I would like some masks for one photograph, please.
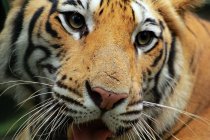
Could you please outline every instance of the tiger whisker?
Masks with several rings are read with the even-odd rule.
[[[32,94],[27,98],[21,102],[17,104],[17,106],[21,106],[19,108],[21,107],[28,101],[36,97],[47,94],[54,93],[52,92],[41,93],[36,95],[34,94],[38,93],[43,90],[47,88],[43,88],[38,90]]]
[[[28,102],[25,100],[29,100],[27,99],[30,98],[37,93],[39,93],[41,91],[46,89],[47,88],[42,88],[38,90],[33,93],[27,98],[21,102],[16,105],[18,106],[22,106],[22,104],[25,104],[23,103]]]
[[[133,131],[134,131],[134,133],[138,136],[139,139],[141,139],[141,136],[139,135],[142,134],[139,132],[138,131],[135,125],[132,125],[133,126]],[[140,134],[139,133],[140,133]]]
[[[142,140],[147,140],[145,136],[144,135],[145,131],[143,130],[142,126],[137,125],[134,127],[136,127],[138,132],[140,133],[142,137],[140,137],[144,139]]]
[[[24,129],[24,126],[26,126],[26,124],[29,125],[33,123],[31,120],[35,119],[36,115],[40,113],[39,117],[41,114],[40,112],[46,109],[46,107],[51,106],[49,105],[53,105],[53,102],[54,100],[50,101],[49,101],[45,103],[40,106],[36,107],[33,112],[30,112],[34,114],[33,115],[29,115],[31,116],[22,124],[20,128]]]
[[[151,134],[145,127],[145,125],[141,124],[139,123],[141,122],[136,123],[140,126],[141,126],[141,127],[143,131],[147,136],[150,140],[156,140],[155,136],[153,135],[155,134]]]
[[[132,139],[129,133],[128,132],[127,136],[129,140],[133,140]]]
[[[177,117],[178,122],[179,121],[184,125],[191,131],[193,135],[197,136],[198,135],[194,132],[196,131],[192,131],[194,130],[186,123],[182,120]]]
[[[31,134],[32,136],[32,140],[36,139],[34,138],[38,136],[38,134],[45,124],[50,121],[51,117],[55,114],[58,109],[56,109],[56,110],[49,114],[47,115],[50,115],[45,118],[41,120],[44,122],[37,123],[40,125],[36,125],[35,129],[36,128],[37,129],[32,130],[35,131]]]
[[[48,138],[52,132],[56,130],[57,129],[54,129],[56,124],[57,124],[58,121],[59,123],[63,116],[62,111],[64,110],[62,110],[63,106],[61,106],[53,120],[47,125],[45,129],[41,135],[48,135]],[[52,126],[50,130],[50,132],[44,133],[50,125]],[[60,115],[61,113],[62,115]]]
[[[70,120],[70,118],[69,119],[67,115],[63,118],[64,120],[62,127],[60,128],[60,131],[64,129],[65,127],[68,127],[68,121]],[[61,132],[60,132],[61,133]]]
[[[149,133],[151,134],[154,139],[155,137],[155,140],[156,140],[156,136],[160,139],[161,139],[159,135],[154,129],[150,127],[144,119],[142,119],[141,122],[142,124],[139,124],[139,122],[136,124],[141,125],[143,124],[145,127],[145,130],[147,128]]]
[[[134,135],[136,135],[134,131],[131,131],[131,135],[133,140],[135,140],[136,136]],[[133,124],[129,124],[132,126],[133,126]]]
[[[37,123],[34,127],[35,128],[33,133],[30,135],[34,136],[32,138],[32,140],[36,137],[37,134],[45,124],[46,123],[50,120],[51,117],[55,114],[58,109],[57,109],[52,113],[51,114],[51,115],[43,120],[43,122],[40,122],[42,123],[38,125]],[[49,108],[46,112],[41,115],[42,116],[37,117],[37,120],[42,120],[40,118],[44,116],[49,115],[48,113],[55,107],[58,103],[54,105]]]
[[[43,85],[47,86],[52,87],[53,85],[45,83],[32,81],[18,80],[13,81],[1,82],[0,85],[8,84],[15,83],[19,83],[17,82],[22,83],[35,84]]]
[[[30,85],[31,83],[18,83],[18,84],[14,84],[14,85],[10,86],[3,91],[0,95],[1,97],[2,95],[12,88],[16,86],[20,86],[20,85]],[[43,85],[42,83],[39,83],[39,84],[42,84]],[[38,84],[38,82],[36,84]],[[46,84],[43,84],[46,85]],[[50,86],[48,85],[48,86]],[[35,82],[34,82],[35,83]]]
[[[15,53],[15,51],[18,49],[15,48],[11,53],[11,55],[9,57],[9,66],[8,64],[9,69],[13,76],[14,75],[16,77],[18,77],[16,73],[15,74],[11,67],[11,63],[12,57]],[[18,43],[24,42],[19,40],[10,45],[10,47],[12,47]]]
[[[61,122],[60,120],[58,121],[57,121],[56,125],[58,126],[54,126],[56,127],[52,129],[55,129],[51,132],[55,131],[56,132],[58,129],[58,132],[62,133],[60,132],[66,127],[68,127],[68,120],[70,119],[66,119],[69,117],[64,114],[63,113],[61,118],[60,116]],[[62,126],[62,127],[59,126],[63,125]],[[64,116],[66,117],[63,117]],[[56,133],[54,133],[54,134],[55,134]],[[54,138],[54,135],[53,136]]]
[[[56,117],[54,117],[54,119],[48,123],[48,124],[40,135],[36,135],[39,136],[39,139],[38,140],[41,140],[41,139],[43,135],[47,135],[50,136],[50,132],[49,133],[45,133],[45,131],[47,131],[48,130],[48,127],[53,126],[54,121],[55,122],[56,120],[58,120],[58,117],[60,115],[60,111],[62,107],[60,109],[59,108],[56,110],[53,115],[56,113]],[[59,110],[58,112],[56,111]],[[57,113],[56,112],[57,112]],[[46,139],[47,139],[47,138]]]
[[[38,114],[40,112],[46,108],[43,107],[49,107],[47,106],[51,105],[51,103],[55,100],[53,100],[48,102],[44,101],[47,103],[45,103],[40,106],[36,106],[36,108],[24,115],[22,118],[25,116],[30,115],[28,114],[35,112],[33,111],[37,111],[27,119],[19,128],[16,132],[13,138],[14,140],[15,138],[14,137],[18,136],[18,135],[25,127],[28,122],[30,122],[30,120],[32,120],[34,116]]]
[[[64,114],[62,112],[66,109],[65,105],[64,107],[61,111],[60,109],[60,114],[62,114],[60,117],[60,119],[59,117],[54,125],[54,128],[53,126],[51,130],[55,130],[54,131],[58,129],[58,128],[62,123],[62,121],[60,121],[62,118]],[[65,121],[64,119],[63,121]]]
[[[155,103],[144,101],[143,100],[143,105],[149,107],[158,107],[168,109],[173,110],[189,117],[198,119],[206,124],[210,125],[209,124],[209,120],[207,120],[197,115],[193,114],[189,112],[184,111],[173,107],[163,105]]]
[[[147,128],[151,131],[153,131],[151,132],[155,135],[153,136],[157,136],[160,140],[161,138],[157,132],[143,119],[141,119],[142,123],[144,123],[144,126],[145,124]],[[142,115],[145,115],[143,112]]]
[[[5,139],[5,138],[14,127],[17,123],[28,115],[32,113],[38,109],[42,107],[43,106],[38,106],[40,107],[35,108],[29,112],[25,114],[22,116],[20,117],[22,118],[20,118],[15,122],[13,124],[8,130],[5,135],[3,139]],[[46,101],[45,100],[45,102],[46,102]],[[41,103],[40,102],[40,104],[41,104]],[[36,107],[36,106],[35,105],[35,107]]]
[[[158,122],[153,118],[150,116],[146,114],[141,114],[145,116],[154,123],[156,124],[160,123]],[[177,140],[180,140],[178,138],[174,136],[171,132],[167,131],[166,130],[167,133],[171,135],[171,136]]]

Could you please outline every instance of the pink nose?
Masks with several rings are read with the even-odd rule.
[[[92,99],[95,103],[100,109],[109,110],[113,108],[117,105],[121,103],[122,101],[128,97],[128,95],[124,93],[121,93],[119,94],[104,90],[105,89],[99,88],[93,88],[92,90],[91,97]]]

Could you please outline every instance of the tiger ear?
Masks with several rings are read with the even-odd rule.
[[[172,4],[175,8],[177,10],[180,12],[181,12],[193,9],[193,8],[201,6],[204,2],[204,0],[172,0]]]

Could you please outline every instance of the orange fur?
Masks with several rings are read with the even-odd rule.
[[[148,69],[155,73],[161,68],[164,61],[164,56],[160,60],[161,62],[154,68],[151,67],[155,59],[160,55],[160,51],[164,48],[164,42],[161,40],[154,50],[138,58],[134,50],[134,46],[130,40],[137,23],[134,21],[131,7],[121,0],[111,0],[110,5],[105,3],[93,13],[93,17],[95,20],[94,30],[89,35],[82,37],[79,41],[70,36],[55,17],[59,16],[57,11],[49,17],[49,22],[53,23],[52,28],[58,32],[59,39],[48,35],[44,28],[47,21],[51,5],[48,1],[37,2],[37,0],[31,0],[25,10],[24,17],[25,22],[29,21],[36,10],[40,7],[44,6],[44,11],[34,26],[33,35],[38,34],[39,30],[42,29],[42,35],[53,44],[57,43],[62,47],[57,50],[61,51],[60,59],[62,64],[58,71],[57,78],[61,80],[63,76],[67,76],[67,79],[60,81],[70,89],[77,92],[77,94],[68,93],[71,97],[82,104],[86,101],[83,94],[85,81],[90,81],[92,87],[99,87],[118,94],[127,93],[129,96],[127,111],[130,111],[128,106],[144,98],[139,94],[143,88],[138,84],[143,82],[143,75]],[[176,34],[178,44],[183,49],[180,52],[180,60],[182,57],[183,68],[181,72],[181,76],[174,91],[175,94],[171,95],[165,102],[166,105],[183,109],[197,115],[210,121],[210,85],[210,34],[210,24],[189,12],[192,7],[200,6],[203,0],[171,0],[173,1],[159,0],[155,1],[151,0],[144,1],[152,11],[150,11],[158,20],[163,21],[165,28],[163,32],[163,38],[168,44],[172,44],[172,33]],[[182,140],[207,140],[210,136],[210,124],[204,124],[200,119],[193,120],[188,123],[189,117],[182,115],[177,123],[167,119],[175,113],[172,111],[165,110],[157,120],[161,123],[155,126],[157,128],[165,128],[167,123],[175,124],[173,130],[168,134],[174,134],[175,137]],[[12,10],[10,15],[10,19],[1,35],[0,39],[0,43],[9,36],[7,33],[10,29],[10,20],[18,8]],[[26,129],[21,136],[21,140],[25,139],[28,140],[29,134]],[[72,136],[72,126],[70,126],[67,135],[70,140]],[[175,133],[184,126],[183,122],[188,126]],[[103,16],[98,16],[103,8]],[[163,137],[166,139],[171,136],[167,134]],[[15,5],[23,4],[19,0]],[[121,2],[124,8],[117,4]]]

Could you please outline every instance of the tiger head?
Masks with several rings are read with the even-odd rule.
[[[190,80],[187,76],[184,57],[182,51],[181,39],[183,24],[181,21],[182,12],[192,6],[200,4],[200,1],[192,0],[193,1],[181,0],[179,1],[129,0],[45,0],[38,2],[35,0],[31,0],[26,8],[24,15],[26,25],[23,30],[27,31],[27,43],[29,49],[25,49],[25,57],[21,57],[25,60],[25,71],[27,74],[26,79],[37,75],[41,75],[53,79],[53,85],[50,89],[52,92],[49,98],[48,96],[42,100],[53,99],[53,105],[48,107],[50,112],[56,111],[67,118],[71,120],[68,124],[68,138],[73,140],[96,139],[111,139],[126,138],[124,139],[143,137],[150,131],[155,131],[154,135],[161,134],[168,128],[172,126],[179,113],[167,111],[163,111],[155,106],[157,104],[170,105],[182,109],[187,105],[185,100],[189,98],[190,86]],[[182,99],[177,97],[176,89],[181,91],[182,95]],[[43,79],[35,77],[37,81],[42,81]],[[19,46],[26,44],[20,41]],[[179,84],[186,84],[184,88]],[[19,39],[25,40],[25,36]],[[147,136],[149,138],[153,136]]]

